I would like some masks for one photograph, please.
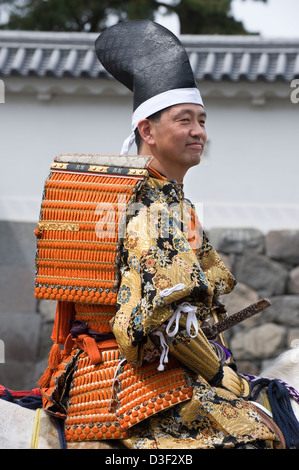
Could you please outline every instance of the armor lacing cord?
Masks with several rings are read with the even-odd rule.
[[[5,388],[1,387],[1,391],[0,398],[4,400],[18,405],[30,409],[35,410],[42,407],[42,395],[37,393],[37,389],[33,389],[32,392],[15,392]]]
[[[165,340],[163,333],[160,331],[156,331],[152,334],[159,336],[160,340],[160,343],[162,350],[160,357],[160,363],[157,369],[159,371],[164,371],[164,364],[162,363],[168,363],[168,356],[169,348]]]
[[[179,321],[182,313],[187,313],[186,328],[187,333],[191,338],[195,338],[198,333],[198,323],[196,315],[197,307],[191,306],[189,303],[185,302],[178,306],[174,313],[169,320],[168,324],[166,328],[166,333],[169,337],[173,337],[178,333],[179,327]],[[176,327],[170,333],[170,329],[174,322]],[[192,325],[195,331],[195,334],[191,334],[191,329]]]
[[[115,382],[117,378],[117,376],[119,369],[121,366],[126,360],[126,357],[119,362],[115,371],[112,385],[111,392],[111,396],[110,403],[108,409],[109,412],[111,407],[112,404],[114,392],[114,388]]]
[[[277,379],[260,378],[251,383],[251,399],[255,401],[262,388],[267,386],[267,391],[266,391],[269,401],[274,421],[283,433],[286,444],[286,448],[299,448],[299,423],[294,413],[287,388]],[[254,392],[255,386],[258,389]]]

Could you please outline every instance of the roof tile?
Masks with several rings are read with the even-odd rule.
[[[299,77],[299,40],[265,39],[255,36],[195,36],[183,35],[180,39],[186,48],[197,80],[220,81],[289,81]],[[93,33],[70,33],[52,32],[10,31],[2,30],[0,34],[0,76],[16,75],[21,77],[34,76],[71,77],[75,78],[80,77],[92,78],[109,76],[96,57],[94,49],[94,42],[99,34]]]

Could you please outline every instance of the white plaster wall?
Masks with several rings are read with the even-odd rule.
[[[129,114],[129,99],[121,97],[67,96],[55,96],[49,101],[40,101],[33,95],[11,95],[7,94],[5,103],[0,108],[0,148],[1,170],[0,207],[0,219],[37,221],[43,186],[50,166],[55,156],[61,153],[119,153],[122,141],[129,131],[129,121],[126,126],[123,125]]]
[[[266,101],[265,106],[253,106],[249,100],[216,100],[210,99],[207,103],[208,116],[207,125],[209,144],[207,160],[187,175],[188,191],[192,200],[202,202],[204,211],[204,223],[208,226],[256,226],[265,231],[278,228],[299,228],[299,105],[292,104],[289,99],[273,99]]]
[[[228,99],[205,97],[205,103],[208,114],[207,126],[209,141],[207,155],[199,166],[190,170],[185,182],[185,194],[199,206],[203,203],[203,221],[206,228],[218,226],[253,226],[266,231],[273,228],[299,228],[299,196],[298,185],[299,165],[298,144],[299,104],[292,104],[288,97],[269,99],[264,106],[253,106],[250,99],[232,98]],[[50,100],[39,100],[34,93],[11,93],[7,91],[4,104],[0,104],[0,152],[1,164],[0,219],[36,221],[38,217],[43,185],[54,156],[60,153],[99,153],[118,154],[124,139],[130,133],[131,96],[112,93],[94,95],[78,94],[53,95]]]

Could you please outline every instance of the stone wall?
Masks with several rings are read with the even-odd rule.
[[[0,384],[13,389],[23,389],[32,388],[32,382],[35,377],[35,364],[39,353],[40,335],[42,320],[41,316],[36,309],[36,302],[33,294],[34,284],[34,272],[35,238],[33,232],[36,224],[0,221],[0,338],[4,345],[4,363],[0,363]]]
[[[289,347],[292,341],[299,338],[299,231],[291,230],[272,231],[265,235],[257,229],[224,229],[218,228],[210,230],[208,234],[210,241],[218,251],[224,262],[234,275],[238,282],[234,290],[221,298],[229,314],[234,313],[264,297],[270,300],[272,306],[229,330],[225,335],[241,372],[256,374],[283,351]]]
[[[207,234],[227,266],[237,278],[238,283],[233,292],[222,298],[230,315],[263,297],[269,298],[272,303],[270,308],[235,327],[225,334],[237,361],[241,372],[258,373],[261,368],[289,346],[292,340],[299,337],[299,231],[281,231],[271,232],[266,235],[255,229],[213,229]],[[33,294],[34,288],[34,268],[35,248],[34,223],[0,221],[0,339],[5,345],[5,362],[0,360],[0,384],[12,389],[19,390],[30,389],[36,386],[36,382],[45,369],[49,352],[52,342],[50,338],[53,326],[56,304],[50,301],[36,301]]]

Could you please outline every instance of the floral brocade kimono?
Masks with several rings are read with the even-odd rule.
[[[207,239],[196,216],[194,206],[185,199],[181,187],[175,182],[170,182],[153,171],[140,188],[127,220],[125,235],[120,246],[119,272],[120,278],[116,306],[92,304],[91,296],[84,302],[65,302],[74,312],[73,317],[81,325],[83,321],[88,331],[76,339],[68,335],[59,365],[51,370],[51,378],[41,388],[44,398],[44,408],[50,413],[65,419],[65,433],[67,441],[85,440],[118,439],[127,447],[144,449],[229,448],[248,446],[263,448],[277,448],[280,440],[261,418],[245,393],[238,396],[223,384],[223,369],[236,371],[236,366],[222,334],[209,342],[200,326],[210,325],[227,316],[218,296],[229,293],[235,285],[235,280]]]
[[[159,356],[158,370],[164,370],[167,364],[168,355],[175,358],[187,374],[192,393],[187,400],[136,424],[130,429],[130,437],[124,441],[126,446],[133,448],[225,448],[244,446],[254,442],[260,448],[275,448],[277,438],[262,421],[251,404],[223,387],[211,386],[218,383],[219,361],[235,366],[222,334],[217,338],[217,342],[210,343],[204,338],[198,343],[198,325],[214,322],[227,315],[218,299],[220,295],[230,293],[236,282],[210,244],[197,219],[193,205],[185,199],[180,186],[159,177],[149,179],[141,191],[138,200],[138,213],[129,221],[121,255],[121,279],[116,316],[111,323],[122,355],[136,367],[149,363]],[[212,349],[207,355],[205,348]]]

